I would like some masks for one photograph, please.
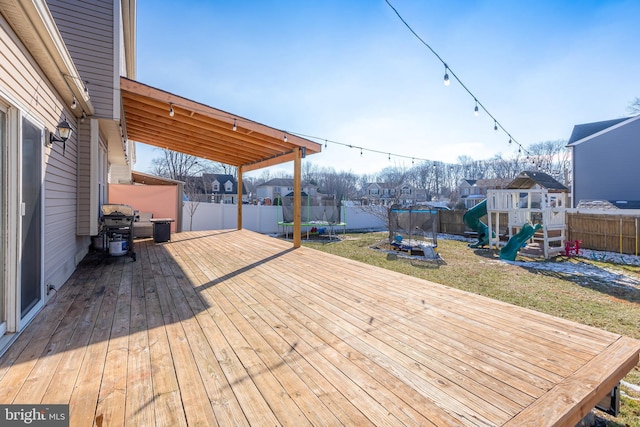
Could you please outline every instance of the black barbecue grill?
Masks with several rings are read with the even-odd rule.
[[[102,226],[102,231],[109,254],[115,256],[129,255],[135,262],[136,258],[136,254],[134,250],[133,235],[133,223],[135,219],[134,209],[130,206],[121,204],[106,204],[102,206],[102,214],[101,218]]]

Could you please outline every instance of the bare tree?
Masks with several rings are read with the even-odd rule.
[[[352,199],[357,197],[358,177],[357,175],[351,172],[337,172],[332,168],[327,168],[325,169],[320,169],[316,175],[317,179],[316,183],[319,187],[319,191],[322,193],[333,196],[336,200],[340,201],[344,199]]]
[[[536,168],[541,171],[547,173],[559,181],[564,182],[567,178],[567,172],[570,168],[570,151],[565,140],[557,140],[553,141],[548,141],[532,144],[528,149],[529,153],[533,156]],[[565,182],[565,185],[569,184]]]
[[[191,180],[185,184],[185,192],[189,201],[185,205],[190,218],[189,230],[192,231],[193,222],[193,218],[201,202],[200,203],[199,195],[196,189],[195,181]]]
[[[630,115],[634,116],[640,114],[640,99],[639,97],[635,97],[635,99],[628,104],[627,111],[628,111]]]
[[[166,149],[162,149],[162,156],[152,159],[153,174],[176,180],[183,181],[191,174],[202,167],[198,162],[203,160],[191,155],[180,153]]]
[[[470,156],[459,156],[458,159],[459,166],[460,166],[463,179],[478,179],[487,178],[487,167],[486,162],[482,161],[474,160]]]

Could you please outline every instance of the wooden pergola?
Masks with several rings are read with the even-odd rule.
[[[301,159],[305,156],[321,152],[321,145],[311,141],[256,122],[126,78],[121,77],[120,85],[123,115],[122,123],[124,135],[127,139],[238,167],[238,200],[242,201],[242,177],[243,173],[291,161],[294,165],[294,212],[293,245],[298,248],[301,243]],[[238,203],[237,214],[237,228],[242,230],[242,203]]]

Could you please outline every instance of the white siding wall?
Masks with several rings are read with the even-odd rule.
[[[52,149],[44,147],[44,283],[59,287],[74,272],[76,261],[88,250],[89,240],[76,237],[76,196],[77,122],[69,110],[62,102],[42,72],[12,31],[6,21],[0,15],[0,97],[22,114],[27,114],[44,124],[47,129],[54,131],[60,120],[65,117],[74,130],[73,135],[66,145],[66,153],[62,155],[62,143],[55,143]],[[16,209],[18,200],[9,200],[10,204]],[[16,174],[17,165],[13,164],[8,167]],[[20,141],[13,139],[8,143],[18,145]]]
[[[115,36],[114,27],[114,14],[119,1],[109,0],[47,0],[48,5],[67,47],[82,78],[88,81],[87,85],[92,102],[95,108],[95,116],[102,118],[119,118],[120,113],[119,104],[115,97],[114,89],[118,83],[120,58],[116,56],[121,42],[114,43]]]

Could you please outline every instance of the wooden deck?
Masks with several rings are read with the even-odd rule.
[[[291,249],[292,244],[246,231],[216,231],[173,234],[171,243],[155,244],[150,240],[137,242],[138,259],[87,257],[69,281],[0,359],[0,403],[69,403],[72,426],[162,426],[323,425],[516,426],[575,425],[638,361],[639,341],[305,248]]]

